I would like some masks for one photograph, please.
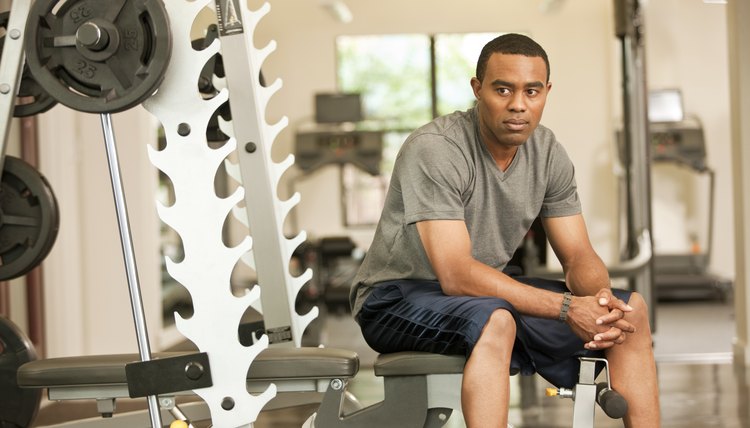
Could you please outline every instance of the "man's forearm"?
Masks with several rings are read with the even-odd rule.
[[[594,295],[603,288],[610,288],[610,278],[606,267],[600,258],[595,254],[584,258],[568,265],[564,267],[566,283],[574,294],[580,296]]]
[[[510,303],[521,313],[528,315],[545,318],[554,319],[559,316],[563,298],[561,294],[533,287],[519,282],[499,271],[478,261],[472,259],[466,261],[448,277],[438,278],[445,294],[490,297],[496,297],[504,299]]]

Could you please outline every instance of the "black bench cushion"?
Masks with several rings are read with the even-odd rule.
[[[380,354],[377,358],[374,365],[374,372],[376,376],[400,376],[417,375],[440,374],[453,374],[462,373],[466,360],[464,356],[452,355],[444,355],[432,353],[420,352],[397,352],[399,353]]]
[[[312,347],[298,348],[273,347],[262,351],[252,364],[246,379],[254,381],[309,378],[350,378],[355,376],[359,368],[359,361],[356,352],[341,349]],[[33,361],[20,366],[17,376],[19,386],[29,388],[42,388],[66,386],[101,385],[109,385],[126,384],[125,364],[141,360],[138,354],[116,354],[110,355],[67,357]],[[189,354],[186,352],[154,353],[153,359]]]

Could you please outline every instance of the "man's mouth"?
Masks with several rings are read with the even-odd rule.
[[[503,122],[507,129],[511,130],[512,131],[521,131],[525,129],[528,125],[528,122],[524,120],[516,119],[511,119]]]

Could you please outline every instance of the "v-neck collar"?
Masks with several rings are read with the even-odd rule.
[[[481,147],[482,157],[483,162],[487,163],[489,167],[493,170],[495,175],[503,182],[512,172],[515,168],[515,165],[518,163],[519,153],[523,146],[518,147],[518,148],[506,170],[504,171],[498,166],[488,147],[484,143],[482,139],[479,127],[479,122],[478,113],[475,106],[473,113],[475,121],[475,132],[477,144]]]

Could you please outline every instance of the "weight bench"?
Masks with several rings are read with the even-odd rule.
[[[116,398],[130,398],[125,365],[140,361],[138,354],[105,355],[55,358],[27,362],[17,370],[17,383],[22,388],[46,389],[49,400],[96,400],[99,413],[105,417],[80,420],[55,426],[95,427],[144,427],[151,426],[147,413],[142,411],[123,413],[113,417]],[[274,347],[263,350],[253,362],[247,376],[247,390],[252,393],[261,393],[271,382],[277,386],[277,396],[263,409],[267,410],[299,405],[319,403],[328,386],[338,381],[342,383],[355,376],[359,368],[359,360],[357,354],[351,351],[331,348],[294,348]],[[189,420],[207,420],[211,417],[207,407],[201,400],[181,405],[178,410]],[[163,418],[175,418],[175,397],[194,395],[192,391],[188,390],[158,396]],[[154,360],[191,355],[187,352],[167,352],[153,354]]]
[[[331,348],[290,348],[274,347],[262,351],[252,364],[247,377],[248,392],[262,392],[270,382],[277,386],[278,394],[264,410],[268,410],[300,405],[320,403],[318,410],[305,422],[304,427],[334,428],[339,427],[379,427],[388,424],[401,427],[430,428],[443,427],[454,409],[460,409],[460,396],[464,357],[415,352],[404,352],[379,355],[374,364],[374,374],[384,378],[384,400],[364,408],[353,406],[346,385],[358,373],[359,361],[355,352]],[[94,427],[145,427],[150,425],[148,415],[142,411],[119,414],[114,417],[116,399],[130,397],[125,365],[139,360],[137,353],[112,355],[71,357],[32,361],[21,366],[16,374],[20,388],[47,388],[49,400],[96,400],[98,411],[105,417],[76,421],[55,426]],[[621,396],[604,385],[594,383],[594,365],[597,359],[582,359],[581,380],[574,390],[555,390],[554,395],[572,398],[578,395],[574,411],[574,428],[593,427],[594,402],[599,402],[610,417],[621,417],[627,409]],[[175,396],[192,395],[192,390],[159,395],[159,402],[163,416],[198,421],[211,418],[206,405],[199,401],[175,406]],[[190,355],[185,352],[156,353],[153,358],[158,359]]]
[[[384,401],[362,409],[353,409],[345,387],[359,370],[359,360],[355,352],[331,348],[292,348],[272,347],[261,352],[253,362],[247,376],[248,392],[262,392],[270,382],[276,384],[278,393],[265,410],[306,404],[321,403],[317,413],[310,418],[311,426],[326,427],[344,426],[359,427],[379,426],[386,423],[407,427],[438,427],[444,425],[453,410],[460,408],[460,384],[465,361],[464,357],[411,352],[380,355],[374,366],[375,375],[384,377]],[[139,361],[138,354],[105,355],[56,358],[27,362],[19,368],[17,374],[18,385],[22,388],[46,389],[49,400],[96,400],[99,413],[105,417],[80,420],[55,426],[91,427],[95,426],[120,427],[149,426],[149,419],[143,411],[119,414],[114,418],[116,398],[130,398],[125,365]],[[180,404],[180,411],[189,420],[206,420],[211,416],[202,402]],[[175,407],[175,396],[193,395],[191,390],[158,396],[164,418],[170,418],[169,412]],[[154,353],[154,360],[190,355],[185,352]],[[339,417],[344,411],[351,411],[347,416]]]

